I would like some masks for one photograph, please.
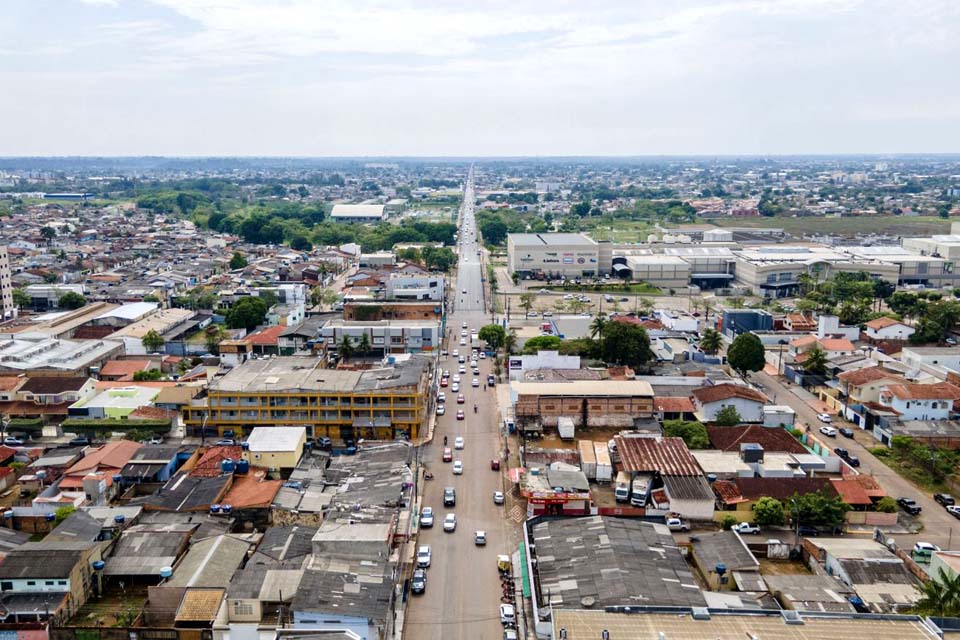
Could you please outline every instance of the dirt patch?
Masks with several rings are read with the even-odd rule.
[[[774,575],[778,576],[787,575],[808,575],[812,573],[802,562],[778,561],[763,559],[759,559],[761,575]]]

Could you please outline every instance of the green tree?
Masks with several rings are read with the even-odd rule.
[[[653,359],[654,355],[650,347],[650,342],[645,328],[639,325],[625,322],[612,321],[605,327],[605,337],[600,349],[602,359],[608,364],[624,365],[634,368],[643,367]]]
[[[827,355],[823,349],[817,346],[806,352],[805,357],[802,364],[804,372],[808,374],[821,376],[826,374],[828,365]]]
[[[778,500],[774,498],[765,496],[756,501],[753,507],[754,522],[761,526],[780,526],[784,524],[785,520],[785,513],[783,504]]]
[[[266,304],[260,297],[254,296],[248,296],[242,298],[233,305],[228,311],[226,315],[226,323],[229,328],[243,328],[250,330],[263,323],[269,309]]]
[[[86,305],[87,303],[86,299],[81,295],[73,291],[69,291],[61,295],[58,300],[58,304],[60,308],[69,310],[78,309]]]
[[[917,613],[923,615],[946,617],[955,617],[960,616],[960,575],[953,572],[947,574],[941,567],[936,576],[934,576],[923,585],[922,596],[913,609]]]
[[[354,348],[349,335],[344,334],[338,349],[338,354],[342,362],[346,362],[354,353]]]
[[[367,355],[371,349],[371,345],[369,336],[365,331],[360,337],[357,346],[357,352],[361,355]]]
[[[720,523],[722,530],[727,531],[731,530],[733,526],[737,524],[738,522],[737,518],[731,515],[724,515],[721,519]]]
[[[849,506],[844,503],[837,495],[829,495],[823,492],[813,492],[801,495],[795,494],[791,499],[790,504],[791,516],[794,522],[798,524],[820,526],[831,528],[839,527],[844,523]]]
[[[245,268],[248,264],[247,259],[239,252],[234,252],[231,258],[229,265],[231,270],[236,270]]]
[[[321,305],[329,307],[331,306],[339,300],[338,294],[334,291],[330,289],[322,288],[318,286],[313,288],[311,291],[311,301],[314,306]]]
[[[497,351],[503,346],[506,338],[506,330],[501,325],[495,324],[489,324],[480,328],[478,334],[478,338],[484,341],[492,350]]]
[[[165,342],[162,336],[155,330],[151,329],[143,336],[141,341],[145,349],[149,352],[159,352],[164,346]]]
[[[302,251],[310,251],[314,248],[312,244],[305,235],[296,235],[291,239],[290,244],[291,249]]]
[[[218,347],[221,342],[229,337],[229,335],[222,325],[216,324],[212,324],[207,327],[205,331],[204,341],[208,353],[215,354],[219,353]]]
[[[541,351],[552,351],[558,349],[562,341],[559,337],[551,335],[544,335],[531,338],[525,342],[522,350],[522,354],[529,355],[535,354]]]
[[[55,515],[54,528],[58,526],[77,509],[72,505],[67,505],[57,508],[54,513]]]
[[[931,342],[941,342],[946,340],[960,320],[960,302],[953,300],[939,300],[926,304],[926,310],[917,325],[915,333],[910,336],[910,341],[915,344],[921,344]]]
[[[722,407],[715,415],[714,423],[720,426],[736,426],[742,422],[742,418],[734,405],[728,405]]]
[[[163,373],[158,369],[154,369],[150,370],[142,370],[134,372],[134,381],[156,381],[163,378]]]
[[[483,240],[489,245],[501,245],[506,239],[508,232],[507,224],[501,218],[497,217],[483,221],[479,227]]]
[[[727,356],[730,366],[744,378],[748,373],[762,370],[765,364],[764,347],[759,338],[754,333],[743,333],[735,338],[727,351]]]
[[[41,228],[40,232],[44,239],[48,241],[52,239],[57,236],[57,232],[53,227],[45,226]]]
[[[886,513],[895,513],[898,507],[895,499],[890,496],[885,496],[876,502],[875,508],[877,512]]]
[[[604,313],[598,313],[594,318],[589,327],[589,334],[592,339],[596,339],[602,347],[604,338],[605,331],[609,324],[609,321]]]
[[[529,314],[534,305],[536,301],[536,295],[531,292],[523,292],[519,297],[519,303],[520,307],[524,310],[526,314]]]
[[[26,307],[30,307],[32,304],[32,299],[31,297],[24,288],[15,288],[12,293],[14,304],[21,310]]]
[[[673,420],[668,420],[663,422],[663,432],[665,436],[682,438],[689,449],[706,449],[710,448],[710,443],[706,427],[702,423],[695,421]]]
[[[711,328],[707,328],[702,333],[699,344],[701,350],[708,355],[714,355],[718,353],[722,347],[723,341],[721,334],[716,330]]]

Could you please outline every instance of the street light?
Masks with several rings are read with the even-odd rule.
[[[780,346],[778,364],[778,376],[783,375],[782,366],[783,348],[789,343],[785,339],[781,339],[777,342]]]

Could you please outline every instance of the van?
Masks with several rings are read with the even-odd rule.
[[[624,471],[620,471],[617,475],[615,487],[615,498],[616,502],[627,502],[630,500],[631,484],[630,475]]]

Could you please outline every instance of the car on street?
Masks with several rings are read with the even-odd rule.
[[[480,371],[479,367],[475,365],[472,369],[472,374],[473,372],[474,376],[479,376],[480,372]],[[479,382],[478,378],[474,378],[473,381],[474,384],[471,386],[477,387],[479,386]]]
[[[440,416],[445,415],[445,405],[443,404],[438,404],[436,408],[436,415]]]
[[[440,403],[445,403],[446,401],[446,394],[444,391],[440,391],[437,396],[437,402]]]
[[[486,359],[486,352],[480,352],[478,357],[480,358],[478,359]]]
[[[416,569],[414,572],[411,582],[411,592],[415,594],[421,594],[425,592],[426,582],[426,571],[423,569]]]
[[[460,338],[459,343],[460,346],[466,346],[467,342],[466,343],[466,338]]]
[[[459,373],[461,374],[465,374],[466,372],[466,366],[462,364],[461,364],[458,369]]]
[[[440,385],[442,387],[447,387],[449,384],[449,378],[445,377],[441,378]]]
[[[431,528],[434,523],[434,513],[432,507],[426,506],[422,509],[420,523],[421,528]]]
[[[152,445],[157,445],[164,444],[164,435],[155,434],[149,439],[148,443]],[[324,444],[321,444],[321,440],[325,439],[329,441],[330,438],[322,437],[317,439],[317,445],[323,448]]]
[[[443,527],[444,532],[451,533],[455,531],[457,524],[457,519],[455,513],[448,513],[445,517]]]
[[[833,427],[829,426],[822,426],[819,430],[821,434],[831,437],[836,437],[837,433],[837,429]]]
[[[901,497],[897,499],[897,504],[906,512],[911,515],[917,515],[922,512],[922,508],[913,498]]]
[[[453,458],[452,450],[448,447],[443,449],[442,459],[444,463],[452,462]]]
[[[500,491],[493,491],[493,500],[494,504],[499,505],[504,504],[504,493]]]
[[[496,380],[494,375],[492,374],[488,374],[487,377],[487,385],[490,386],[495,386],[495,384]]]
[[[468,327],[468,323],[465,321],[461,323],[461,328],[463,329],[467,329]]]
[[[417,555],[417,566],[421,568],[426,568],[430,566],[432,557],[431,549],[429,545],[422,545],[418,548]]]
[[[472,387],[476,388],[480,386],[480,382],[479,378],[474,377],[472,380]],[[475,369],[474,371],[478,374],[479,374],[479,369]]]
[[[460,356],[459,350],[455,349],[454,349],[451,354],[454,358],[459,358]],[[444,371],[445,375],[448,375],[449,373],[448,371]]]
[[[518,640],[518,634],[516,629],[510,628],[505,628],[503,631],[503,640]]]
[[[465,396],[462,394],[458,394],[457,400],[457,404],[465,404]]]
[[[453,463],[452,471],[454,475],[463,475],[463,465],[462,461],[458,460]]]
[[[689,525],[680,518],[671,517],[666,519],[666,526],[672,531],[689,531]]]
[[[456,418],[457,420],[461,421],[465,419],[465,414],[463,410],[462,409],[457,411]]]
[[[455,506],[456,502],[456,493],[454,487],[447,487],[444,489],[444,493],[443,500],[444,506],[450,507]]]
[[[852,429],[845,427],[839,429],[839,434],[847,438],[854,439],[854,433]]]
[[[843,460],[847,462],[851,467],[860,467],[860,461],[858,457],[854,455],[849,453],[847,449],[840,447],[834,448],[834,453]]]
[[[500,604],[500,619],[502,624],[512,626],[516,625],[516,615],[514,606],[510,604]]]
[[[70,440],[68,444],[71,446],[88,446],[92,444],[92,440],[88,437],[77,437]]]
[[[496,458],[492,459],[491,460],[490,466],[491,470],[498,471],[500,470],[500,460]]]
[[[950,494],[942,493],[938,493],[933,495],[934,500],[945,507],[957,504],[955,498]]]
[[[742,522],[732,527],[732,531],[733,530],[743,535],[745,534],[756,535],[760,534],[761,530],[759,526],[755,524],[746,522]]]
[[[462,337],[466,337],[468,334],[467,330],[466,329],[462,329],[460,334]]]
[[[960,519],[960,506],[956,505],[951,505],[946,507],[946,511],[951,514],[954,518]]]
[[[475,532],[474,539],[476,546],[482,546],[486,545],[486,536],[485,531],[479,530]]]
[[[459,436],[455,439],[454,448],[460,450],[464,449],[465,445],[465,441],[463,437]]]
[[[453,382],[451,386],[450,385],[451,392],[456,393],[460,391],[460,386],[458,382]]]
[[[819,537],[819,530],[815,526],[809,525],[799,525],[797,528],[797,535],[804,537]]]
[[[236,446],[236,441],[229,438],[224,438],[226,439],[221,439],[215,442],[215,446]]]
[[[459,383],[461,382],[461,378],[460,375],[453,375],[452,378],[452,382],[455,383]]]
[[[3,439],[3,444],[6,446],[15,447],[20,446],[24,446],[24,441],[16,437],[8,436]]]
[[[828,423],[828,424],[832,422],[832,417],[828,414],[824,413],[820,413],[816,415],[818,416],[817,417],[821,422]]]

